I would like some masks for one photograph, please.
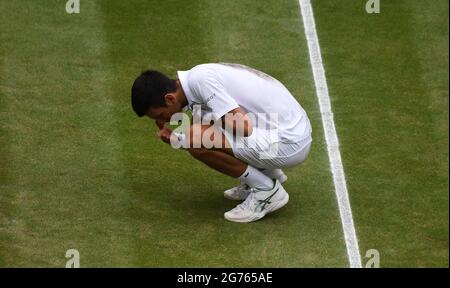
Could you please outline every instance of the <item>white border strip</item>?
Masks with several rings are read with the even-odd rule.
[[[327,145],[330,167],[332,172],[339,209],[347,250],[350,266],[352,268],[361,268],[361,259],[349,200],[345,176],[340,153],[338,140],[333,118],[330,99],[321,54],[313,13],[310,0],[299,0],[300,7],[306,36],[317,95],[319,102],[324,132]]]

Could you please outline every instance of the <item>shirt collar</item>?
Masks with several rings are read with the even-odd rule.
[[[189,104],[182,108],[185,110],[192,110],[193,100],[192,94],[188,83],[189,71],[177,71],[178,78],[180,82],[184,93],[187,99],[188,103]]]

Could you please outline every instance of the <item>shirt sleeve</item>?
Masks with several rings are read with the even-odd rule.
[[[192,87],[197,95],[201,100],[203,104],[210,108],[213,114],[213,118],[216,120],[220,119],[223,116],[230,111],[239,107],[238,103],[229,94],[224,87],[215,73],[211,71],[204,71],[196,74],[192,82]]]

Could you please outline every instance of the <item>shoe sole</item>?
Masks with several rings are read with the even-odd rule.
[[[289,195],[290,194],[286,193],[285,197],[279,201],[278,201],[268,208],[262,212],[256,213],[249,218],[245,219],[237,219],[227,218],[224,214],[224,218],[229,221],[233,222],[244,223],[248,223],[253,222],[259,220],[264,217],[268,214],[278,210],[283,207],[288,203],[289,199]]]

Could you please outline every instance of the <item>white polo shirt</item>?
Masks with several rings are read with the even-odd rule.
[[[188,108],[192,110],[193,105],[200,105],[203,112],[212,113],[217,120],[233,109],[240,107],[256,116],[267,115],[265,120],[270,119],[271,129],[277,129],[278,137],[282,142],[291,143],[296,143],[310,136],[311,132],[310,122],[305,111],[283,84],[269,75],[246,66],[236,64],[221,63],[217,64],[205,64],[199,65],[187,71],[178,71],[178,78],[189,103]],[[256,126],[261,128],[262,122],[256,121]]]

